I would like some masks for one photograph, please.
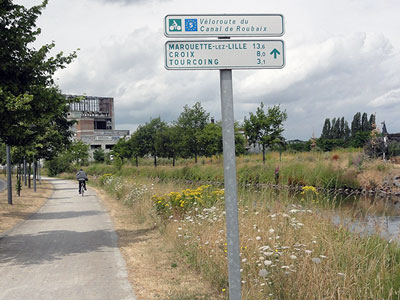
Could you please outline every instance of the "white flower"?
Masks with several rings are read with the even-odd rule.
[[[307,254],[311,254],[312,252],[312,250],[305,250],[306,255]]]
[[[264,252],[263,254],[268,257],[272,256],[274,253],[275,252]]]
[[[257,241],[260,241],[261,239],[260,235],[259,237],[258,235],[256,238]]]
[[[268,275],[268,271],[265,269],[261,269],[258,274],[259,276],[264,278]]]
[[[269,229],[269,233],[272,234],[276,231],[273,229]]]
[[[311,259],[313,260],[312,261],[317,264],[321,263],[321,259],[316,257]]]
[[[289,257],[293,260],[297,259],[297,256],[293,255],[292,255]]]
[[[265,260],[264,263],[265,266],[270,266],[272,263],[273,262],[269,260]]]
[[[289,269],[291,267],[287,266],[282,266],[281,269]]]
[[[242,263],[246,263],[247,261],[246,257],[245,259],[244,257],[242,260]]]

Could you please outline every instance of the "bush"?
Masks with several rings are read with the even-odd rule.
[[[51,160],[46,161],[44,166],[48,169],[48,175],[53,177],[56,176],[61,173],[66,172],[74,172],[73,167],[70,161],[66,156],[62,155],[56,157]]]
[[[100,149],[96,149],[93,154],[93,157],[95,161],[101,163],[105,161],[105,154],[103,149],[99,148]]]

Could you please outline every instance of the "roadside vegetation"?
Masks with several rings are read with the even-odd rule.
[[[400,251],[396,243],[388,243],[377,235],[365,236],[349,232],[346,227],[333,225],[332,218],[345,212],[336,209],[339,203],[318,188],[358,187],[372,184],[372,178],[378,182],[393,170],[394,166],[379,160],[366,159],[359,150],[320,152],[296,154],[274,152],[268,153],[264,165],[260,155],[238,157],[239,208],[243,299],[399,299],[400,279],[397,272],[400,265]],[[142,159],[140,168],[133,165],[94,164],[84,169],[92,176],[91,181],[124,204],[134,217],[132,221],[142,224],[156,225],[163,238],[162,243],[172,244],[174,251],[171,256],[171,265],[186,264],[199,273],[203,279],[210,283],[218,297],[228,297],[227,259],[222,162],[220,157],[205,158],[199,157],[199,163],[178,160],[174,168],[167,161],[160,161],[158,167],[154,168],[151,160]],[[281,187],[288,184],[300,184],[296,190]],[[279,179],[275,178],[279,171]]]

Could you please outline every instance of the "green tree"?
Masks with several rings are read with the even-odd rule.
[[[95,150],[93,154],[93,158],[96,162],[103,163],[105,160],[105,154],[103,149],[99,148]]]
[[[173,125],[168,125],[162,130],[157,133],[156,137],[155,144],[157,151],[161,157],[168,158],[173,160],[172,164],[175,166],[176,159],[179,155],[181,148],[182,139],[178,128]]]
[[[176,125],[181,132],[182,136],[183,152],[183,156],[190,157],[194,156],[196,164],[198,160],[198,156],[202,154],[202,146],[200,140],[201,133],[207,125],[209,117],[209,113],[205,111],[200,102],[196,102],[192,108],[187,105],[184,106],[184,111],[180,115],[177,120]]]
[[[324,124],[322,131],[321,138],[322,138],[326,139],[331,138],[331,123],[329,118],[326,118]]]
[[[199,134],[199,140],[201,147],[201,154],[207,157],[210,157],[214,155],[220,154],[223,152],[222,137],[222,128],[220,123],[208,123],[204,128]]]
[[[245,153],[246,151],[246,139],[245,135],[238,122],[235,122],[234,124],[235,138],[235,154],[237,155],[241,155]]]
[[[166,127],[166,123],[160,120],[160,116],[143,125],[138,127],[134,140],[138,149],[138,156],[151,155],[154,160],[154,166],[157,167],[157,158],[161,151],[157,146],[156,142],[157,138],[157,135],[161,133]]]
[[[125,138],[122,138],[118,140],[118,141],[113,147],[111,151],[111,153],[112,155],[120,157],[122,159],[127,159],[131,158],[133,154],[131,145],[130,144]]]
[[[371,114],[369,120],[369,126],[370,130],[373,130],[376,126],[375,114]]]
[[[62,52],[53,57],[47,58],[55,43],[43,45],[38,50],[29,46],[42,31],[36,27],[36,20],[47,4],[47,1],[28,9],[20,5],[13,4],[11,0],[3,0],[0,4],[0,102],[0,138],[9,145],[20,145],[30,143],[35,137],[45,132],[50,121],[59,112],[59,108],[54,101],[54,82],[52,77],[58,69],[63,68],[75,58],[75,53],[65,57]]]
[[[80,140],[72,142],[68,150],[67,151],[69,154],[70,159],[71,157],[71,161],[77,164],[85,164],[88,162],[89,154],[89,146]]]
[[[362,115],[362,119],[361,124],[362,122],[361,130],[365,132],[366,131],[370,131],[371,129],[369,124],[368,119],[367,113],[364,112]]]
[[[356,133],[362,130],[361,118],[361,114],[362,113],[358,112],[354,115],[351,125],[351,136],[352,138],[355,137]]]
[[[281,135],[284,130],[283,126],[283,122],[287,119],[286,111],[281,111],[280,106],[276,105],[272,107],[268,107],[267,114],[264,110],[264,105],[261,101],[261,105],[257,109],[256,114],[250,113],[249,119],[245,118],[244,121],[244,129],[246,134],[248,138],[249,143],[254,145],[259,144],[262,146],[263,159],[263,163],[265,163],[265,152],[267,148],[279,142],[284,139]]]

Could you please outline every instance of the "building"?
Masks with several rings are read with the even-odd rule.
[[[109,152],[119,139],[129,135],[129,130],[115,130],[115,120],[114,99],[110,97],[80,96],[71,95],[66,95],[67,98],[74,98],[81,97],[82,99],[78,102],[70,103],[70,109],[68,113],[68,120],[77,120],[73,127],[74,136],[73,139],[82,141],[90,146],[90,154],[92,155],[95,150],[100,148],[107,152]]]

